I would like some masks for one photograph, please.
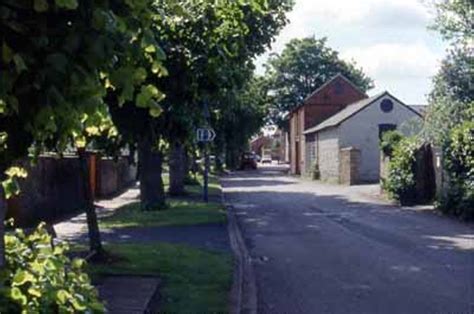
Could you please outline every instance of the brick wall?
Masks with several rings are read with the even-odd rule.
[[[21,194],[7,201],[7,217],[14,218],[17,226],[28,227],[33,226],[41,221],[53,221],[81,211],[85,206],[83,186],[81,180],[79,162],[78,157],[66,157],[62,158],[52,157],[40,157],[33,167],[29,161],[23,160],[16,163],[28,170],[28,177],[20,182]],[[134,168],[129,166],[126,159],[121,159],[118,163],[111,160],[100,161],[95,174],[101,173],[95,178],[96,186],[96,196],[99,190],[99,195],[103,196],[115,193],[134,181]]]

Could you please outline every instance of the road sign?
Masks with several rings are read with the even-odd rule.
[[[215,139],[216,135],[215,131],[213,129],[209,128],[201,128],[197,129],[197,140],[200,142],[211,142]]]

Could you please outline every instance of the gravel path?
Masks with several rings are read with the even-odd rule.
[[[233,204],[254,265],[257,283],[258,313],[474,313],[474,226],[441,216],[425,208],[403,209],[384,202],[377,198],[377,186],[346,187],[299,180],[284,175],[281,168],[265,167],[258,171],[238,172],[222,180],[227,201]]]

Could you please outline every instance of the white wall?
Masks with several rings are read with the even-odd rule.
[[[360,180],[365,181],[379,181],[380,165],[379,124],[396,124],[398,128],[404,122],[414,118],[421,122],[421,118],[412,111],[401,104],[395,99],[387,95],[381,98],[350,118],[345,121],[339,126],[340,138],[340,148],[352,146],[360,150],[361,152]],[[380,104],[385,98],[389,98],[394,102],[393,111],[386,113],[380,109]]]
[[[339,178],[339,128],[329,128],[322,131],[318,133],[317,148],[317,156],[322,180],[334,182],[338,182]]]

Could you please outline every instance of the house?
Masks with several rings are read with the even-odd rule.
[[[380,173],[380,138],[384,132],[398,128],[403,123],[413,119],[421,121],[421,114],[417,111],[403,103],[388,92],[384,92],[369,98],[363,99],[351,104],[325,120],[304,131],[305,141],[307,145],[307,159],[309,164],[318,166],[321,180],[345,183],[374,182],[379,181]]]
[[[340,73],[331,79],[316,90],[304,100],[304,102],[289,113],[289,147],[290,173],[295,174],[301,174],[308,171],[312,164],[307,158],[304,131],[320,123],[344,108],[349,104],[367,98],[366,94]]]
[[[265,153],[271,154],[272,159],[282,163],[287,161],[287,138],[286,135],[288,134],[280,129],[275,129],[265,135],[261,134],[255,138],[250,141],[250,147],[252,151],[261,156],[265,155]]]

